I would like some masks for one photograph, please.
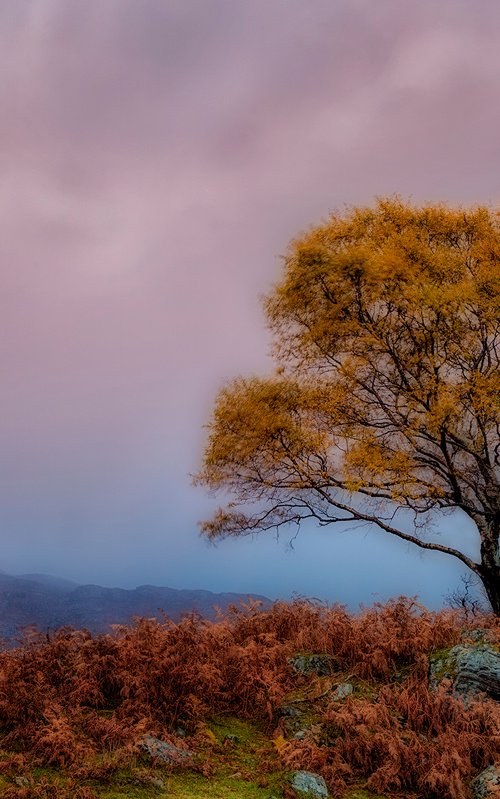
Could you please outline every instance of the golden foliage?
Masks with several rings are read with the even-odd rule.
[[[357,209],[335,216],[292,242],[285,259],[284,275],[266,302],[268,320],[275,337],[276,375],[267,379],[239,378],[221,390],[209,428],[209,437],[198,482],[231,494],[229,505],[201,527],[208,536],[237,535],[312,518],[325,525],[339,520],[372,521],[383,529],[427,548],[436,548],[460,558],[483,579],[495,612],[500,612],[500,595],[491,588],[500,578],[497,553],[500,522],[500,215],[485,208],[452,209],[441,206],[412,207],[396,199],[379,201],[374,209]],[[435,546],[386,522],[397,508],[408,508],[425,521],[432,510],[459,508],[475,521],[482,541],[482,561],[478,565],[458,550]]]

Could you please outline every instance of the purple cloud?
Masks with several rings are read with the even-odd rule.
[[[234,373],[266,370],[268,342],[258,298],[278,278],[281,255],[293,234],[345,203],[370,203],[375,195],[397,192],[416,201],[499,202],[495,172],[499,110],[498,4],[491,2],[430,2],[294,0],[136,2],[131,0],[8,0],[0,8],[2,114],[0,118],[1,316],[0,520],[5,533],[5,568],[52,570],[86,579],[170,582],[226,588],[221,567],[242,578],[238,544],[210,556],[196,537],[196,520],[208,511],[208,501],[190,488],[188,472],[196,470],[211,402],[219,385]],[[276,547],[273,565],[284,591],[293,589],[298,567]],[[121,549],[120,572],[95,568],[97,546],[111,561]],[[408,593],[425,589],[409,582]]]

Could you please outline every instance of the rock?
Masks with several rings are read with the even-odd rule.
[[[491,647],[484,645],[475,646],[463,644],[455,646],[446,653],[438,657],[431,658],[429,673],[431,687],[436,687],[442,679],[448,678],[453,681],[453,693],[466,699],[481,691],[496,700],[500,700],[500,653]]]
[[[337,701],[344,699],[348,696],[352,694],[354,690],[354,686],[350,683],[346,682],[344,683],[340,683],[332,695],[332,700]]]
[[[477,799],[491,799],[500,797],[500,766],[492,765],[479,774],[472,783],[473,796]]]
[[[137,745],[151,757],[153,757],[166,763],[177,765],[184,762],[192,757],[192,753],[187,750],[182,749],[172,744],[160,740],[160,739],[148,735],[142,737]]]
[[[302,715],[299,709],[291,705],[285,705],[279,709],[279,715],[282,716],[292,718],[298,718]]]
[[[18,787],[29,787],[31,783],[29,778],[25,776],[18,776],[14,777],[14,784]]]
[[[331,674],[334,670],[334,659],[329,654],[297,654],[288,660],[289,664],[293,667],[296,672],[304,674],[315,674],[319,676],[325,676]]]
[[[279,723],[283,731],[286,736],[292,736],[298,730],[303,727],[304,717],[300,709],[291,705],[285,705],[276,710],[275,717],[276,722]]]
[[[305,794],[310,794],[314,797],[321,799],[328,797],[328,792],[326,784],[322,776],[306,771],[297,771],[293,773],[292,782],[292,787],[297,790]]]

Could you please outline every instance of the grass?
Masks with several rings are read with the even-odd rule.
[[[220,775],[208,779],[196,774],[182,775],[173,775],[167,782],[165,793],[169,796],[178,799],[204,799],[210,797],[217,799],[224,797],[228,799],[267,799],[274,795],[277,799],[279,795],[267,788],[258,787],[254,782],[247,782],[239,778]],[[279,797],[283,797],[281,791]],[[111,799],[111,793],[107,799]]]
[[[151,764],[141,755],[127,768],[118,768],[103,782],[90,777],[78,780],[79,787],[88,787],[101,799],[156,799],[167,796],[173,799],[256,799],[282,799],[284,787],[289,783],[289,774],[281,768],[271,740],[260,726],[232,717],[220,717],[211,721],[204,729],[207,751],[213,764],[213,773],[209,776],[182,768],[173,770],[167,766]],[[41,799],[57,797],[56,788],[62,791],[73,783],[70,774],[58,769],[34,767],[30,769],[16,767],[9,769],[9,776],[0,776],[0,787],[13,786],[16,776],[28,776],[35,792],[46,785],[46,792],[41,792]],[[275,770],[263,775],[262,764],[263,756],[267,763],[274,762]],[[94,758],[94,765],[99,768],[102,758]]]

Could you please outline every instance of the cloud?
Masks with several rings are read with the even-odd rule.
[[[268,342],[258,298],[278,277],[281,254],[294,233],[345,203],[369,203],[374,195],[397,191],[416,200],[499,201],[498,188],[491,165],[497,151],[499,63],[495,38],[500,12],[496,3],[420,2],[349,0],[256,0],[250,4],[226,0],[148,0],[9,0],[0,5],[2,115],[0,121],[1,312],[0,372],[4,403],[0,423],[0,501],[6,522],[17,530],[20,557],[43,526],[46,546],[67,564],[76,552],[65,529],[95,529],[103,548],[111,548],[125,511],[136,522],[123,531],[124,543],[154,527],[149,507],[156,507],[156,525],[163,524],[167,507],[189,538],[193,563],[204,559],[195,541],[196,504],[187,473],[195,469],[203,438],[202,426],[218,386],[234,373],[266,370]],[[165,550],[175,551],[175,537],[165,533]]]

